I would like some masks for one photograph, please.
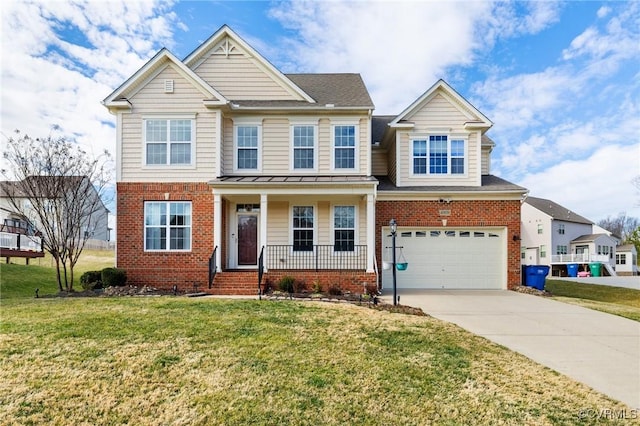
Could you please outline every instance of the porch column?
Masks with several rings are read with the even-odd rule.
[[[261,194],[260,197],[260,240],[261,248],[267,246],[268,242],[267,235],[268,227],[268,223],[267,219],[268,215],[268,198],[267,194]],[[266,273],[267,268],[265,264],[264,269]]]
[[[372,273],[376,270],[374,269],[375,251],[375,205],[374,194],[370,193],[366,195],[367,209],[367,270],[368,273]]]
[[[216,272],[221,272],[221,264],[222,238],[224,230],[222,228],[222,200],[220,195],[214,193],[214,247],[219,248],[216,252]]]

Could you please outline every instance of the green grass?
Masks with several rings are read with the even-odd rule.
[[[163,297],[14,299],[3,305],[0,327],[0,424],[64,424],[279,425],[283,424],[316,425],[531,424],[596,424],[595,418],[581,419],[580,412],[603,409],[621,410],[625,407],[590,389],[506,349],[452,325],[432,318],[390,313],[352,305],[315,302],[224,300]]]
[[[631,319],[636,321],[640,321],[640,290],[591,284],[587,284],[569,281],[559,280],[547,279],[545,285],[545,289],[551,293],[555,299],[565,302],[571,303]]]
[[[48,253],[43,259],[32,259],[29,265],[25,265],[21,259],[13,258],[12,261],[21,262],[7,264],[3,261],[0,265],[0,299],[4,300],[14,298],[35,297],[35,288],[39,289],[39,296],[57,294],[58,289],[53,261]],[[82,290],[79,283],[80,276],[85,272],[91,270],[100,270],[115,264],[115,256],[113,251],[99,250],[84,250],[74,270],[74,290]]]

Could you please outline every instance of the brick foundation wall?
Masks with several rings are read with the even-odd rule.
[[[449,203],[444,203],[437,201],[376,201],[376,255],[379,270],[383,269],[381,263],[382,256],[380,238],[382,227],[386,227],[391,219],[395,218],[399,227],[443,227],[442,219],[447,219],[447,228],[464,227],[506,227],[507,253],[507,285],[509,289],[521,284],[520,245],[520,240],[513,241],[513,235],[520,236],[521,219],[520,208],[521,204],[519,200],[453,200]],[[447,210],[451,213],[446,216],[440,216],[440,210]]]
[[[175,284],[181,289],[192,289],[195,281],[201,289],[208,285],[208,261],[213,248],[213,193],[206,183],[121,183],[117,183],[117,267],[126,269],[129,285],[148,285],[160,288],[170,288]],[[144,205],[144,201],[192,201],[192,251],[183,253],[177,252],[144,252]],[[168,199],[164,198],[168,193]]]

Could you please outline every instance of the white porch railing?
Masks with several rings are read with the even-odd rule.
[[[584,253],[582,254],[570,254],[552,255],[552,263],[584,263],[597,262],[608,263],[610,260],[609,255],[600,255]]]
[[[9,233],[5,232],[0,232],[0,248],[12,250],[28,251],[41,252],[42,250],[41,238],[36,236],[29,236],[22,234]]]

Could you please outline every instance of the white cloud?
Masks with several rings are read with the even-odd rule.
[[[145,63],[161,47],[160,43],[171,45],[173,26],[177,19],[170,10],[171,2],[135,1],[78,1],[74,2],[20,1],[4,1],[1,18],[2,28],[2,133],[8,137],[15,128],[33,137],[44,137],[50,134],[53,126],[60,126],[60,133],[66,137],[73,138],[95,155],[106,149],[115,154],[114,119],[99,102]]]
[[[398,113],[414,100],[446,72],[447,68],[453,65],[471,64],[475,49],[480,47],[476,34],[477,23],[490,13],[490,4],[483,2],[399,2],[391,4],[386,2],[370,2],[364,8],[362,3],[331,1],[327,2],[292,2],[283,4],[272,10],[272,14],[286,27],[297,31],[298,38],[289,41],[290,50],[286,52],[288,58],[295,58],[296,69],[311,72],[360,72],[369,88],[378,114]]]
[[[539,172],[529,174],[518,183],[529,189],[530,195],[550,199],[586,217],[595,222],[608,216],[616,216],[622,211],[633,217],[640,217],[640,209],[635,188],[631,181],[636,176],[640,175],[640,144],[632,145],[607,145],[597,150],[586,160],[578,161],[568,159]]]

